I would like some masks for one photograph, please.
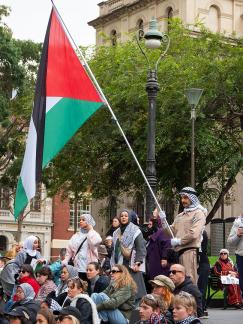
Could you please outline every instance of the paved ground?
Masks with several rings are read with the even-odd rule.
[[[204,319],[202,320],[203,324],[243,324],[243,310],[231,309],[226,309],[226,310],[218,308],[216,309],[210,308],[208,309],[209,317],[208,319]]]

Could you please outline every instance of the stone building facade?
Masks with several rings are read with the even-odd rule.
[[[243,0],[109,0],[98,3],[99,9],[99,17],[89,22],[89,25],[94,27],[96,31],[96,43],[98,46],[103,45],[114,45],[118,42],[125,42],[139,29],[148,30],[150,20],[154,17],[158,20],[158,27],[161,32],[168,32],[168,18],[175,17],[179,18],[193,31],[198,31],[194,25],[198,22],[203,24],[212,31],[222,33],[229,37],[232,36],[243,37]],[[241,214],[243,211],[243,174],[238,174],[236,178],[236,183],[225,197],[224,202],[217,212],[214,218],[218,219],[223,218],[231,218]],[[226,234],[219,233],[221,237]],[[208,211],[212,207],[208,206]],[[208,230],[210,233],[210,228],[208,225]],[[228,235],[228,231],[224,232]],[[231,227],[232,222],[228,227]]]
[[[46,196],[46,192],[42,186],[38,192],[38,194],[31,202],[27,207],[24,213],[25,216],[20,228],[18,226],[18,222],[14,221],[14,217],[9,208],[9,204],[11,206],[12,202],[10,197],[7,195],[8,189],[0,188],[0,253],[7,251],[11,248],[14,243],[18,242],[23,242],[25,238],[31,235],[36,235],[39,239],[41,243],[41,252],[44,257],[48,259],[50,257],[51,245],[51,239],[52,217],[52,199]]]
[[[189,25],[193,25],[198,21],[202,23],[214,32],[224,33],[227,35],[235,34],[239,36],[243,36],[243,0],[108,0],[98,4],[100,10],[99,17],[89,22],[89,25],[93,26],[96,30],[96,45],[102,45],[105,41],[104,34],[111,38],[111,43],[114,43],[114,38],[122,42],[128,40],[131,33],[142,27],[146,30],[150,19],[154,16],[158,21],[160,31],[167,31],[169,17],[179,17],[185,23]]]

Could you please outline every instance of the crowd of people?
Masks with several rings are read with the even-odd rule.
[[[129,323],[134,313],[139,316],[133,323],[141,324],[178,323],[182,324],[193,323],[201,323],[200,319],[206,315],[206,288],[205,283],[210,269],[207,254],[207,236],[204,230],[206,214],[206,209],[202,207],[193,188],[185,186],[180,193],[183,211],[176,216],[171,228],[174,238],[169,237],[164,213],[155,209],[148,224],[140,226],[138,216],[134,211],[122,210],[118,217],[114,218],[104,240],[95,229],[95,219],[89,214],[82,214],[80,220],[80,230],[71,237],[66,248],[60,249],[60,258],[54,262],[44,259],[40,252],[40,243],[34,234],[26,238],[22,246],[17,244],[7,263],[1,268],[2,304],[0,316],[0,322],[4,324],[56,323],[69,324],[96,324],[100,323],[121,324]],[[214,267],[217,276],[227,275],[238,277],[237,269],[232,265],[228,250],[224,249],[220,251],[219,258]],[[242,304],[240,285],[233,284],[228,287],[228,302],[240,308]],[[236,230],[237,237],[241,240],[241,234]]]

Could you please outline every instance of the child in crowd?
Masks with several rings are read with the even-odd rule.
[[[146,294],[141,300],[139,309],[140,321],[135,324],[170,324],[174,323],[172,319],[173,318],[168,318],[165,314],[167,306],[166,304],[160,296],[153,294]]]
[[[175,295],[173,303],[173,315],[175,323],[180,324],[201,324],[201,322],[195,315],[197,312],[197,307],[195,299],[192,295],[186,292],[182,291],[177,295]]]

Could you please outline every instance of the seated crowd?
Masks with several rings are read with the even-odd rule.
[[[105,323],[118,324],[134,323],[148,324],[165,323],[169,324],[178,323],[184,324],[191,323],[201,323],[199,318],[203,315],[202,296],[198,288],[186,274],[185,268],[180,264],[168,259],[164,250],[161,256],[161,268],[152,269],[152,260],[146,257],[146,244],[152,235],[154,243],[158,238],[160,246],[169,246],[158,230],[158,222],[152,221],[147,230],[142,232],[138,226],[136,217],[131,218],[127,211],[123,211],[119,218],[115,218],[103,245],[99,234],[93,229],[95,222],[91,215],[85,214],[81,216],[79,233],[73,235],[66,250],[60,249],[60,258],[51,264],[41,256],[38,238],[32,235],[26,238],[23,245],[13,258],[2,268],[0,277],[3,293],[0,314],[0,323],[7,324],[28,324],[32,323],[45,324],[55,323],[70,324],[92,324]],[[220,273],[226,266],[224,259],[220,259],[215,266],[216,273]],[[123,243],[135,251],[134,255],[124,248]],[[145,269],[148,259],[149,271]],[[135,313],[138,319],[132,319]],[[153,272],[156,276],[150,276]],[[146,277],[145,272],[149,273]]]

